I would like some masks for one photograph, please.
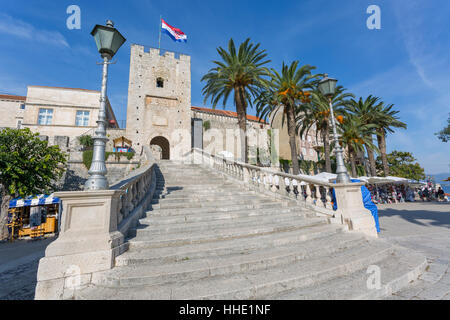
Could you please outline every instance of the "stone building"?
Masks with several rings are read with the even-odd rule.
[[[38,86],[28,86],[25,107],[23,122],[22,126],[40,134],[43,138],[48,139],[51,144],[58,144],[62,147],[66,147],[80,136],[89,132],[93,132],[97,125],[98,114],[100,105],[100,91],[81,89]],[[114,128],[118,127],[114,113],[108,99],[107,106],[106,115],[109,126]]]
[[[240,140],[237,113],[232,111],[212,109],[197,107],[191,107],[191,114],[193,125],[192,131],[193,143],[193,147],[200,138],[201,143],[197,146],[212,154],[219,154],[221,153],[231,155],[237,159],[241,158]],[[270,143],[269,130],[271,129],[270,125],[263,120],[251,115],[247,115],[247,141],[249,152],[249,163],[257,164],[259,160],[263,159],[267,161],[269,157]],[[194,125],[197,121],[201,124],[197,127]]]
[[[0,115],[1,113],[0,122],[0,128],[21,128],[22,126],[25,110],[25,105],[26,97],[22,96],[12,95],[6,95],[2,94],[4,95],[0,95]]]
[[[283,120],[283,108],[281,105],[270,117],[271,126],[273,130],[278,130],[279,140],[279,158],[285,160],[291,160],[291,152],[290,148],[288,131],[287,126],[287,119],[286,115]],[[297,151],[301,160],[319,161],[318,155],[317,148],[324,144],[316,136],[316,130],[314,125],[309,131],[308,134],[301,136],[303,137],[298,136],[296,140]]]
[[[236,112],[191,106],[191,73],[190,56],[171,52],[162,52],[155,48],[146,49],[140,45],[131,45],[126,129],[119,129],[113,110],[107,99],[108,140],[107,149],[112,152],[112,139],[123,136],[133,142],[132,148],[138,152],[146,145],[151,147],[162,159],[181,160],[189,153],[192,147],[202,148],[213,154],[221,154],[237,159],[241,159],[240,136]],[[58,144],[63,149],[77,146],[77,138],[82,135],[94,135],[98,116],[100,91],[82,89],[38,86],[28,86],[26,97],[0,95],[0,109],[5,116],[0,121],[0,126],[29,128],[38,133],[51,144]],[[276,152],[275,158],[290,160],[290,148],[286,125],[282,125],[282,112],[278,112],[268,123],[250,115],[247,116],[247,141],[250,163],[266,165]],[[316,149],[319,145],[313,129],[308,135],[297,141],[298,151],[301,159],[318,161]]]
[[[190,56],[184,55],[175,56],[174,52],[166,52],[161,56],[159,49],[150,49],[147,53],[141,45],[132,45],[131,49],[127,115],[126,136],[132,141],[136,149],[144,145],[157,145],[162,149],[162,159],[180,160],[191,151],[191,85]]]

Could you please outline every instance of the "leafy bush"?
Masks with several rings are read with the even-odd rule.
[[[211,124],[209,120],[208,120],[204,122],[203,123],[203,127],[205,131],[205,132],[211,128]]]
[[[120,152],[105,152],[105,161],[107,161],[110,156],[114,155],[119,162],[121,157],[126,157],[128,161],[129,160],[130,160],[134,157],[135,153],[133,152],[122,153]],[[83,151],[83,163],[89,171],[92,162],[93,152],[93,150],[87,150]]]
[[[79,143],[86,149],[91,149],[93,147],[94,141],[92,137],[93,136],[87,135],[83,135],[79,137],[78,136]]]

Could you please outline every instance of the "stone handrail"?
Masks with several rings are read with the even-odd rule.
[[[365,234],[371,237],[377,237],[377,232],[375,227],[375,223],[370,211],[365,208],[362,199],[361,187],[365,183],[358,183],[338,184],[326,182],[304,175],[294,175],[283,173],[233,160],[219,155],[212,155],[198,148],[192,148],[193,163],[201,164],[222,172],[228,176],[241,183],[249,189],[255,190],[264,193],[268,193],[275,197],[288,198],[300,203],[317,214],[327,216],[330,222],[343,224],[349,230],[354,230]],[[332,194],[334,190],[337,211],[333,211]]]
[[[200,149],[193,148],[194,163],[200,162],[235,178],[243,182],[247,187],[261,191],[269,191],[283,197],[288,197],[295,200],[301,200],[308,206],[312,206],[318,209],[322,213],[333,215],[332,192],[335,185],[306,175],[293,175],[281,172],[277,172],[269,169],[260,167],[229,159],[219,155],[212,155]]]
[[[121,181],[110,187],[110,190],[118,190],[122,191],[119,203],[117,219],[118,230],[124,234],[127,234],[130,225],[127,220],[133,212],[142,202],[147,197],[150,190],[156,183],[155,179],[156,179],[154,170],[155,162],[149,147],[145,146],[142,153],[145,157],[144,161],[141,162],[141,168],[136,169],[123,179]]]
[[[130,229],[137,224],[151,203],[156,184],[155,164],[150,150],[147,146],[143,151],[143,159],[141,166],[108,190],[97,190],[66,192],[59,192],[54,194],[61,199],[63,207],[59,237],[47,247],[45,257],[41,259],[39,264],[35,299],[70,299],[76,290],[91,283],[92,275],[97,272],[108,270],[114,267],[116,257],[128,249],[128,245],[125,239]]]

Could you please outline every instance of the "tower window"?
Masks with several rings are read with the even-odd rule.
[[[156,83],[156,87],[159,88],[163,88],[164,86],[164,80],[161,78],[157,78]]]

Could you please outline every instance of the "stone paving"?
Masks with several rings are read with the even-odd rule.
[[[379,205],[379,211],[381,231],[380,237],[401,245],[421,252],[426,255],[429,265],[427,271],[407,289],[401,291],[387,299],[430,300],[450,300],[450,204],[428,203],[417,202],[411,203],[384,205]],[[48,239],[39,241],[18,241],[14,243],[0,243],[0,300],[30,300],[34,298],[34,292],[38,262],[43,255],[46,247],[54,239]]]
[[[33,300],[34,296],[39,259],[43,257],[45,253],[45,249],[54,238],[31,241],[17,241],[13,243],[5,242],[0,242],[0,300]]]
[[[413,203],[408,203],[384,205],[378,205],[381,229],[380,237],[387,239],[402,246],[413,249],[422,253],[426,256],[429,263],[427,270],[419,279],[413,282],[411,287],[396,293],[387,299],[414,300],[450,300],[450,203],[425,202],[417,202]]]

